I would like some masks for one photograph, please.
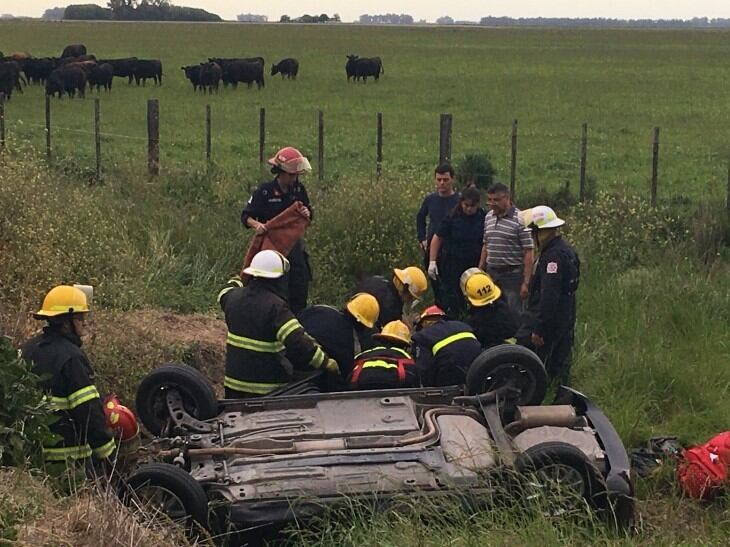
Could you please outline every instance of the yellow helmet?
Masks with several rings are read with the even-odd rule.
[[[89,312],[88,303],[86,293],[77,287],[65,285],[59,285],[50,290],[45,297],[41,309],[33,314],[35,318],[40,319],[75,313],[85,313]]]
[[[501,291],[488,274],[478,268],[470,268],[463,272],[460,279],[460,285],[462,292],[472,305],[479,307],[488,305],[498,299],[501,295]]]
[[[389,341],[395,341],[407,345],[411,345],[411,335],[410,330],[406,324],[399,320],[389,322],[385,325],[380,333],[374,334],[372,338]]]
[[[377,321],[379,316],[379,305],[377,299],[369,293],[357,293],[347,302],[346,307],[347,311],[359,322],[368,328],[372,328]]]
[[[403,269],[394,269],[395,278],[405,287],[414,298],[419,299],[424,295],[428,288],[428,284],[426,276],[422,270],[415,266],[410,266]]]

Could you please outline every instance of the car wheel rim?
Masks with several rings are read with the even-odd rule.
[[[189,525],[190,517],[181,498],[169,489],[156,485],[148,484],[139,488],[135,489],[135,494],[143,511],[148,514],[157,517],[164,515],[176,524],[184,526]]]
[[[516,364],[504,364],[496,367],[485,379],[482,385],[482,394],[502,387],[514,387],[520,390],[519,402],[523,402],[531,400],[535,387],[536,382],[532,374],[528,371]]]
[[[585,480],[577,468],[561,463],[553,463],[541,467],[534,472],[534,478],[527,484],[531,491],[527,497],[532,500],[539,499],[548,507],[543,511],[543,515],[556,517],[579,513],[584,505],[586,486]]]
[[[152,405],[154,415],[159,422],[161,431],[165,431],[170,424],[170,417],[166,400],[166,395],[167,391],[173,389],[178,392],[182,400],[185,411],[194,418],[198,418],[200,413],[198,406],[194,403],[195,399],[185,390],[177,386],[161,386],[156,392]]]

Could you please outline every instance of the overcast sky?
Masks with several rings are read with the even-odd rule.
[[[416,19],[432,20],[447,14],[456,19],[475,20],[487,15],[521,17],[592,17],[669,19],[674,18],[688,19],[697,16],[730,18],[730,0],[499,0],[485,1],[453,0],[447,2],[431,0],[360,0],[356,2],[345,2],[333,0],[247,0],[243,1],[227,0],[176,0],[173,4],[204,8],[217,14],[226,19],[234,19],[238,13],[251,13],[267,15],[270,20],[277,20],[283,14],[298,16],[304,13],[316,14],[323,13],[332,14],[339,13],[344,21],[356,20],[363,13],[408,13]],[[0,13],[39,17],[46,8],[74,3],[93,3],[95,0],[81,0],[74,2],[47,0],[0,0]],[[97,5],[106,5],[106,0],[96,0]]]

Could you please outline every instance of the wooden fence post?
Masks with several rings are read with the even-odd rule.
[[[259,113],[259,160],[260,166],[263,166],[265,162],[265,148],[266,126],[266,109],[262,106]]]
[[[321,182],[324,178],[325,169],[324,164],[324,114],[322,110],[319,110],[318,115],[318,178]]]
[[[515,118],[512,123],[511,142],[511,153],[510,176],[510,192],[513,200],[515,199],[516,189],[517,152],[517,128],[518,120]]]
[[[94,123],[95,145],[96,167],[96,181],[100,181],[102,177],[101,158],[101,143],[100,120],[100,98],[94,98]]]
[[[211,153],[212,137],[212,133],[211,106],[208,104],[206,107],[206,160],[209,165],[211,162]]]
[[[450,114],[441,114],[440,119],[440,129],[439,152],[439,163],[442,163],[451,161],[452,149],[452,138],[453,116]]]
[[[383,135],[383,116],[381,112],[377,112],[377,126],[376,149],[376,174],[377,178],[380,178],[382,174],[382,167],[383,157],[382,153]]]
[[[730,216],[730,159],[729,157],[728,166],[727,191],[726,200],[726,210],[728,214],[729,218]]]
[[[0,92],[0,152],[4,151],[6,144],[5,121],[5,94]]]
[[[50,96],[46,94],[45,99],[45,104],[46,144],[46,150],[47,158],[50,162],[52,156],[51,143],[51,117]]]
[[[150,175],[155,176],[159,175],[160,168],[159,153],[159,100],[155,99],[149,99],[147,105],[148,150],[148,171]]]
[[[660,128],[655,126],[653,134],[652,159],[651,192],[650,203],[652,207],[656,206],[657,198],[658,160],[659,162],[659,140]]]
[[[587,123],[583,121],[581,128],[580,155],[580,173],[579,196],[580,202],[584,202],[586,198],[586,194],[587,190],[586,185],[586,173],[587,151]]]

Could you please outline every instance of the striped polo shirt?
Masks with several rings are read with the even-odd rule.
[[[523,266],[523,249],[533,249],[533,242],[530,232],[524,230],[523,226],[518,217],[519,209],[513,206],[501,217],[497,217],[491,209],[485,217],[483,241],[487,248],[487,267]]]

